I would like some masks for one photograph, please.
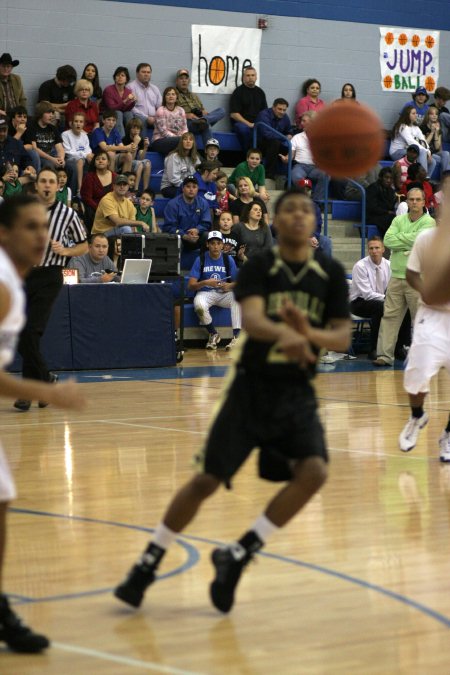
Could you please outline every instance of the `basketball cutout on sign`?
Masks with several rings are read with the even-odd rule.
[[[376,114],[368,106],[358,105],[353,102],[343,102],[339,101],[320,111],[310,124],[307,132],[311,150],[316,166],[331,176],[336,178],[353,177],[363,174],[375,166],[383,154],[384,146],[384,135],[380,120]]]

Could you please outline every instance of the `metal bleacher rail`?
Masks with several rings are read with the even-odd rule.
[[[288,152],[287,175],[287,184],[288,188],[291,187],[292,177],[291,178],[292,168],[292,145],[289,139],[287,139],[285,135],[277,131],[267,124],[263,122],[255,122],[253,129],[253,145],[256,149],[257,145],[257,139],[258,129],[265,128],[269,129],[271,133],[281,140],[288,146]]]
[[[364,187],[356,181],[350,178],[345,179],[357,188],[361,194],[361,258],[365,257],[366,227],[366,192]],[[324,229],[324,235],[327,236],[328,232],[328,222],[329,190],[330,180],[329,176],[326,176],[325,183],[324,213],[323,225]]]

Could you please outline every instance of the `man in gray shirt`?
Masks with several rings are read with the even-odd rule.
[[[114,263],[107,255],[108,249],[108,240],[106,236],[102,234],[95,234],[90,237],[88,252],[81,256],[71,258],[69,268],[78,270],[79,278],[79,283],[107,283],[118,280],[117,269]]]

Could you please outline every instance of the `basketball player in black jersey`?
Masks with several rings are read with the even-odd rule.
[[[229,487],[232,478],[255,448],[259,448],[259,474],[263,479],[286,482],[246,533],[235,543],[213,551],[211,559],[216,573],[210,588],[211,602],[222,612],[228,612],[233,605],[235,589],[243,569],[271,535],[293,518],[322,486],[327,476],[327,454],[323,430],[317,414],[317,404],[311,380],[314,375],[317,356],[322,348],[344,352],[350,344],[351,323],[349,317],[347,280],[341,264],[310,247],[309,240],[315,225],[314,205],[308,196],[289,190],[276,203],[274,222],[278,237],[278,247],[254,256],[244,265],[239,273],[235,294],[241,305],[245,333],[236,349],[236,363],[228,378],[224,393],[217,405],[205,446],[197,458],[200,471],[175,496],[142,557],[115,591],[115,596],[136,608],[141,604],[145,590],[156,578],[156,570],[168,547],[193,519],[205,499],[211,496],[222,483]]]

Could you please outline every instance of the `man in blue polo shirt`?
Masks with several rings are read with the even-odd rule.
[[[278,98],[274,100],[271,108],[267,108],[259,112],[256,118],[256,123],[263,122],[268,126],[262,127],[258,127],[257,147],[261,149],[265,158],[265,169],[267,178],[274,179],[277,167],[279,153],[287,153],[287,144],[274,132],[279,132],[285,136],[287,140],[292,138],[291,130],[292,126],[289,116],[287,115],[288,103],[284,98]]]
[[[200,249],[205,242],[207,233],[211,226],[211,211],[208,202],[202,197],[198,195],[198,181],[194,176],[190,175],[183,180],[182,187],[182,193],[168,202],[164,212],[164,223],[161,227],[162,231],[173,234],[178,234],[182,240],[183,249],[190,251]]]
[[[221,338],[215,327],[209,310],[211,306],[219,306],[231,309],[231,318],[233,333],[233,338],[225,349],[230,350],[235,346],[241,327],[241,318],[240,307],[234,297],[233,289],[235,285],[237,270],[235,263],[231,256],[223,253],[223,237],[220,231],[210,231],[207,238],[207,251],[203,253],[196,259],[189,275],[188,290],[196,292],[194,299],[194,308],[202,325],[207,329],[209,336],[205,349],[216,350]]]

